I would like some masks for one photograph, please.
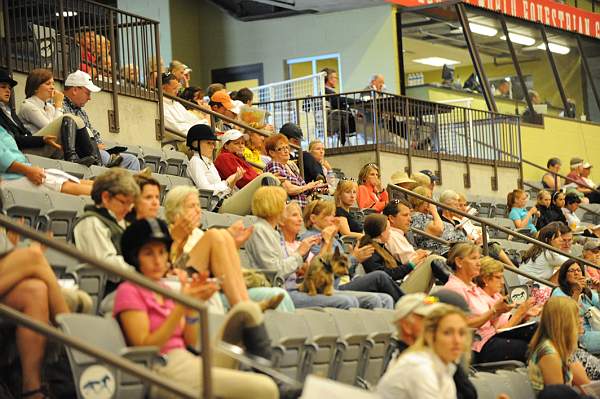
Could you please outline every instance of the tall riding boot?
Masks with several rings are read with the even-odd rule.
[[[76,151],[80,157],[85,157],[92,156],[97,160],[93,164],[101,166],[102,160],[97,144],[94,139],[90,137],[86,127],[76,130]]]
[[[61,138],[65,160],[68,161],[89,166],[96,163],[96,158],[92,156],[88,156],[80,158],[76,150],[76,145],[77,127],[75,122],[73,119],[65,117],[62,122],[61,129]]]
[[[261,357],[270,361],[272,356],[271,341],[266,330],[264,323],[259,325],[254,327],[245,327],[243,331],[243,342],[246,348],[247,352],[253,355]]]

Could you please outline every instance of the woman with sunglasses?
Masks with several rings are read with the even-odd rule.
[[[378,166],[373,163],[368,163],[362,167],[359,173],[358,180],[359,185],[358,190],[358,204],[361,209],[372,209],[379,213],[380,213],[387,204],[389,200],[388,193],[382,186],[380,172]]]
[[[282,134],[276,134],[265,140],[265,150],[267,154],[273,160],[267,164],[264,171],[275,174],[280,178],[282,187],[285,189],[290,199],[298,202],[303,209],[308,204],[308,198],[315,190],[327,188],[327,184],[321,181],[315,181],[307,183],[303,178],[300,171],[295,163],[290,162],[290,148],[288,138]]]

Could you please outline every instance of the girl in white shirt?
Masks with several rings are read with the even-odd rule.
[[[55,89],[52,71],[45,69],[34,69],[27,77],[25,88],[26,97],[19,110],[18,116],[29,131],[36,136],[53,137],[57,138],[52,142],[62,147],[65,160],[82,164],[87,166],[100,163],[100,156],[97,146],[92,141],[83,121],[79,117],[69,114],[63,114],[63,93]]]
[[[423,322],[423,332],[415,344],[403,353],[388,369],[377,386],[377,391],[382,399],[455,399],[457,394],[453,377],[456,370],[456,364],[464,354],[470,353],[471,339],[465,314],[458,308],[444,304],[432,304],[432,309]]]

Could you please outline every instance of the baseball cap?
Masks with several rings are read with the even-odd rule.
[[[578,157],[572,157],[570,161],[570,166],[572,167],[576,167],[583,163],[583,159]]]
[[[454,291],[447,289],[442,288],[438,290],[434,293],[430,295],[437,298],[438,298],[439,302],[445,304],[452,305],[460,309],[464,312],[468,314],[470,313],[470,309],[466,301],[463,296]]]
[[[437,298],[430,297],[423,293],[415,293],[402,296],[395,306],[395,310],[393,320],[395,322],[403,319],[412,313],[425,317],[433,310],[435,309],[438,302]]]
[[[588,169],[593,167],[593,165],[588,162],[586,162],[583,164],[583,168],[586,169]]]
[[[212,95],[211,100],[212,102],[221,103],[226,109],[232,111],[233,113],[234,104],[226,90],[219,90]]]
[[[289,139],[295,139],[302,140],[303,138],[303,133],[300,127],[296,124],[289,122],[287,123],[286,123],[280,128],[279,133],[283,134],[285,136]]]
[[[12,78],[8,71],[4,69],[0,69],[0,82],[3,83],[8,83],[11,87],[11,88],[16,86],[19,83],[13,79]]]
[[[80,70],[78,70],[68,75],[65,81],[64,86],[69,87],[83,87],[87,89],[91,92],[97,92],[101,91],[101,88],[93,84],[92,80],[90,75]]]
[[[584,244],[583,249],[585,251],[591,251],[600,249],[600,242],[599,242],[596,240],[589,240]]]
[[[439,178],[430,170],[421,170],[420,173],[422,173],[426,175],[430,178],[432,182],[438,182],[439,180]]]
[[[239,139],[240,137],[244,137],[245,140],[248,140],[248,135],[243,133],[238,130],[234,129],[232,129],[227,131],[220,137],[220,139],[224,145],[225,144],[230,141]]]

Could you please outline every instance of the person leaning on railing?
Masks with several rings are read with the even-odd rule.
[[[195,311],[129,282],[123,282],[117,290],[113,314],[119,323],[130,346],[158,346],[163,354],[167,355],[167,363],[163,366],[156,366],[155,371],[165,378],[189,388],[198,393],[202,391],[201,359],[186,349],[186,347],[197,347],[199,314]],[[173,242],[166,224],[158,219],[143,219],[133,223],[123,234],[121,245],[126,261],[134,266],[138,272],[157,283],[162,284],[161,280],[168,269],[169,248]],[[237,362],[218,351],[213,351],[214,365],[211,369],[214,395],[224,398],[275,398],[279,397],[276,384],[266,376],[235,370]],[[243,301],[233,307],[223,325],[218,339],[236,345],[243,345],[249,353],[268,359],[271,355],[270,340],[264,326],[264,320],[260,307],[253,302]],[[218,285],[207,280],[208,273],[194,274],[190,279],[184,270],[177,270],[181,287],[181,293],[202,301],[208,299],[219,289]],[[169,397],[166,393],[152,387],[150,398],[162,398]]]
[[[33,320],[44,323],[52,323],[57,315],[70,312],[54,273],[43,254],[41,246],[36,243],[27,248],[16,248],[3,229],[0,233],[0,302],[21,312]],[[44,359],[46,344],[46,337],[36,333],[29,329],[22,327],[16,327],[16,335],[17,351],[20,359],[21,371],[21,398],[50,398],[48,390],[42,379],[43,372],[42,367]],[[3,346],[8,346],[8,342],[3,342]]]
[[[164,119],[166,128],[179,133],[185,137],[191,127],[200,124],[209,124],[209,120],[206,118],[201,118],[196,114],[190,112],[180,103],[176,100],[164,97],[163,96]],[[161,81],[163,93],[173,96],[177,96],[181,87],[181,85],[176,76],[171,73],[163,73],[161,76]]]
[[[550,190],[553,192],[559,191],[561,188],[561,178],[555,175],[559,173],[562,165],[561,160],[555,157],[551,158],[547,161],[547,168],[550,172],[543,174],[541,181],[543,188]]]

